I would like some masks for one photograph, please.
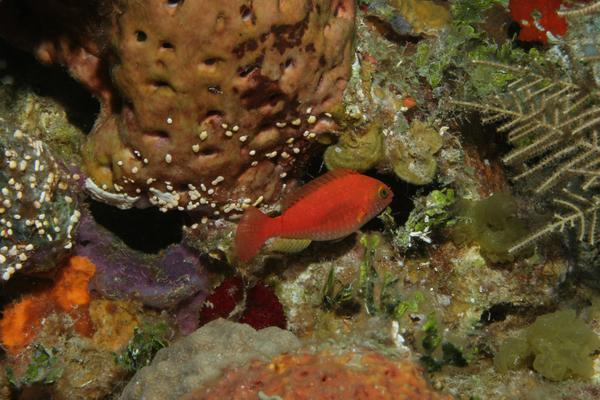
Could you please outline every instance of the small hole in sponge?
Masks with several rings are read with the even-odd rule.
[[[219,151],[217,148],[213,147],[207,147],[205,148],[200,150],[198,153],[199,156],[203,156],[206,157],[215,155],[219,153]]]
[[[152,84],[155,88],[171,88],[171,86],[167,81],[159,80],[155,80],[157,81],[153,81]]]
[[[139,42],[145,42],[147,39],[147,34],[143,31],[137,31],[135,32],[136,40]]]
[[[289,68],[293,66],[294,64],[294,60],[292,58],[288,58],[285,62],[284,66],[286,67],[284,68]]]
[[[237,71],[239,76],[241,77],[245,77],[249,75],[254,71],[260,68],[261,68],[263,61],[264,56],[260,56],[253,62],[249,64],[239,67]]]
[[[240,8],[240,13],[243,20],[247,21],[252,19],[252,9],[249,7],[245,5],[242,5]]]
[[[224,115],[223,112],[222,112],[218,110],[209,110],[206,114],[206,118],[212,117],[214,116],[218,117],[222,117]]]
[[[219,62],[222,62],[223,60],[223,59],[216,57],[212,57],[214,58],[209,58],[205,60],[204,59],[204,64],[209,66],[214,65]]]
[[[183,0],[167,0],[167,2],[166,2],[169,7],[176,7],[182,4],[183,2]]]
[[[284,96],[280,93],[271,93],[267,98],[266,104],[267,103],[272,105],[276,105],[279,101],[283,101],[284,100]]]
[[[170,134],[168,132],[161,130],[156,130],[152,131],[147,131],[143,133],[147,136],[163,139],[168,139],[170,138]]]
[[[168,42],[163,42],[161,45],[162,48],[165,49],[174,49],[174,45],[172,43]]]

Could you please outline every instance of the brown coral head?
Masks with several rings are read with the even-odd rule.
[[[98,123],[87,144],[86,162],[97,196],[130,205],[145,197],[165,210],[172,208],[196,210],[215,215],[227,214],[261,198],[268,201],[276,198],[284,186],[288,173],[297,161],[305,160],[316,135],[336,127],[330,112],[339,104],[350,72],[355,10],[354,0],[296,0],[255,2],[246,0],[226,0],[219,2],[195,0],[122,0],[113,33],[115,61],[111,68],[113,80],[123,99],[121,112]]]

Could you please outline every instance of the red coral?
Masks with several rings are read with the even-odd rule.
[[[200,312],[199,324],[203,325],[217,318],[227,318],[235,308],[238,302],[242,301],[244,289],[242,278],[236,277],[231,277],[224,280],[213,292],[206,300]]]
[[[511,16],[514,21],[518,23],[521,29],[519,34],[518,39],[524,41],[536,41],[546,43],[547,39],[546,32],[561,36],[565,34],[567,30],[567,23],[565,18],[558,15],[556,11],[561,7],[562,0],[510,0],[509,5]],[[533,13],[539,13],[539,17],[534,21]]]
[[[248,324],[256,329],[262,329],[271,326],[276,326],[285,329],[286,323],[285,313],[283,307],[272,288],[260,283],[247,290],[245,288],[242,279],[238,277],[232,277],[224,280],[222,284],[218,286],[206,300],[200,312],[199,319],[200,326],[218,318],[228,318],[231,313],[242,300],[246,293],[243,315],[240,317],[239,322]]]
[[[279,301],[272,288],[271,288],[259,282],[247,292],[246,307],[244,312],[239,322],[246,323],[257,329],[262,329],[271,326],[279,327],[285,330],[286,324],[286,320],[282,304]]]

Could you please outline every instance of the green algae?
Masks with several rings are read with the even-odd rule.
[[[477,24],[481,22],[486,11],[492,7],[498,5],[505,5],[506,0],[460,0],[452,2],[451,13],[454,25],[463,24]]]
[[[502,373],[525,366],[533,359],[532,365],[534,369],[547,379],[554,381],[561,381],[573,377],[590,378],[594,371],[591,354],[600,348],[600,338],[594,332],[583,320],[577,317],[574,310],[569,309],[543,315],[537,318],[535,322],[527,328],[521,336],[508,339],[502,344],[494,359],[494,365],[497,370]]]
[[[335,271],[333,267],[331,267],[328,274],[327,280],[323,288],[321,302],[325,311],[333,311],[339,314],[344,314],[348,311],[352,311],[356,309],[356,305],[358,304],[354,298],[354,286],[352,282],[346,284],[342,284],[337,281],[335,275]]]
[[[514,254],[509,254],[509,250],[515,242],[526,234],[527,229],[523,221],[516,216],[517,208],[516,199],[507,193],[497,193],[483,200],[475,201],[463,200],[457,203],[457,214],[460,222],[456,226],[452,234],[454,240],[458,243],[469,243],[476,242],[480,247],[483,256],[493,262],[508,262],[514,260]]]
[[[504,1],[488,0],[459,0],[453,2],[450,8],[451,22],[442,36],[436,40],[423,40],[418,43],[416,51],[412,56],[416,74],[423,79],[433,88],[443,88],[461,92],[461,96],[470,99],[480,99],[503,91],[508,83],[518,78],[515,74],[508,73],[492,66],[473,65],[472,60],[485,60],[520,65],[544,61],[541,53],[535,48],[528,51],[523,50],[509,41],[499,44],[490,39],[485,31],[486,18],[494,8],[503,5]],[[455,86],[450,82],[461,82],[460,86]],[[490,25],[496,25],[491,20]]]
[[[30,361],[23,376],[18,379],[11,368],[7,368],[7,376],[12,386],[19,388],[39,383],[46,384],[51,384],[61,377],[63,370],[59,359],[57,350],[53,348],[47,348],[40,344],[36,344]]]
[[[365,234],[359,239],[364,248],[364,254],[363,259],[359,267],[358,285],[358,297],[363,300],[366,310],[369,315],[374,315],[378,312],[378,308],[375,303],[375,295],[374,291],[375,287],[375,282],[379,276],[374,265],[374,259],[376,251],[380,243],[380,236],[376,234]]]
[[[134,334],[127,347],[121,354],[115,355],[115,362],[131,372],[135,372],[145,366],[149,365],[157,351],[167,346],[169,337],[171,333],[169,327],[164,323],[160,322],[158,323],[145,323],[140,327],[134,328]]]
[[[392,237],[392,243],[394,247],[402,251],[415,247],[422,243],[431,243],[431,234],[437,230],[442,228],[451,226],[456,223],[453,207],[456,201],[455,193],[453,189],[449,188],[445,188],[438,190],[434,190],[425,196],[415,200],[413,209],[404,225],[398,228],[389,208],[384,211],[379,217],[382,221],[386,230]]]
[[[359,238],[363,251],[357,271],[350,280],[343,282],[336,278],[335,267],[330,267],[329,271],[321,292],[321,305],[324,310],[340,314],[357,313],[362,308],[367,315],[398,319],[405,314],[398,314],[396,310],[402,303],[415,303],[413,298],[406,299],[401,293],[399,287],[400,281],[397,275],[389,272],[378,273],[375,257],[383,238],[377,233],[371,234],[364,234]],[[406,310],[413,310],[412,306],[407,306]]]

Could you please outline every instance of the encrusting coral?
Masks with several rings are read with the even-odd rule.
[[[305,159],[312,140],[320,133],[336,129],[330,113],[340,101],[350,71],[355,9],[354,1],[332,0],[247,3],[240,0],[230,0],[217,4],[200,1],[173,1],[155,0],[148,2],[122,0],[118,4],[112,35],[114,57],[109,66],[115,87],[122,98],[122,107],[115,113],[99,120],[84,150],[85,165],[90,176],[86,186],[97,198],[124,208],[149,202],[164,211],[172,208],[200,211],[204,214],[224,215],[258,199],[273,200],[279,195],[296,160]]]
[[[600,348],[600,338],[582,319],[578,318],[574,310],[563,310],[543,315],[537,318],[535,322],[527,328],[521,337],[509,338],[501,346],[494,359],[495,368],[502,373],[519,367],[526,363],[528,359],[533,358],[533,368],[548,379],[556,381],[563,380],[575,376],[586,378],[592,377],[594,370],[594,361],[591,355]]]
[[[28,273],[49,271],[67,257],[72,246],[73,230],[79,219],[80,213],[77,209],[77,198],[73,193],[77,185],[76,176],[72,176],[56,161],[43,142],[0,119],[0,202],[0,277],[6,281],[17,271]]]
[[[159,309],[173,308],[190,296],[205,297],[208,293],[208,285],[207,272],[197,254],[185,245],[173,244],[159,254],[146,254],[129,248],[118,238],[95,221],[88,212],[83,212],[77,234],[77,244],[74,251],[77,255],[86,257],[96,265],[97,271],[90,283],[91,289],[101,296],[113,299],[126,299],[139,301],[146,306]]]
[[[437,393],[430,389],[417,367],[408,361],[395,362],[380,354],[370,351],[357,351],[334,355],[323,352],[315,354],[285,354],[277,357],[269,363],[254,362],[248,366],[231,370],[216,381],[182,398],[186,400],[235,398],[240,400],[261,398],[282,399],[350,399],[439,400],[452,398]]]

